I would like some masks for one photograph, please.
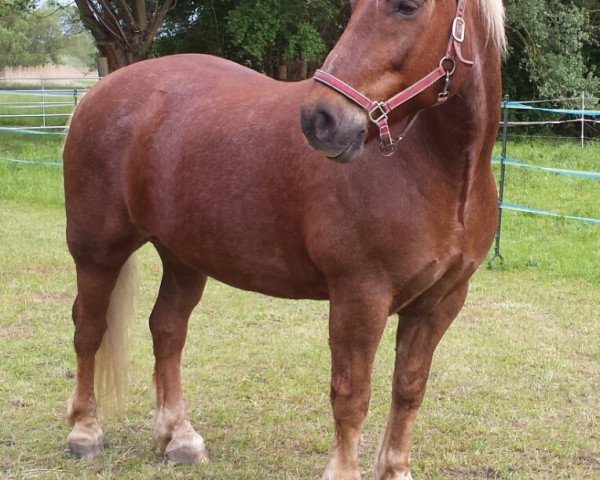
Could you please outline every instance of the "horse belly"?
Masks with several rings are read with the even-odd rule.
[[[134,201],[138,206],[133,209],[146,230],[171,252],[186,263],[218,280],[238,288],[285,298],[327,299],[328,295],[325,277],[309,256],[305,246],[298,216],[293,207],[299,203],[275,194],[277,181],[268,177],[265,169],[260,173],[258,156],[252,168],[244,169],[242,160],[237,164],[235,176],[226,171],[232,160],[211,158],[195,162],[195,167],[187,167],[172,174],[178,181],[171,187],[156,188],[161,182],[148,182],[141,197]],[[164,170],[160,175],[164,181]]]
[[[212,222],[191,222],[192,228],[186,229],[179,228],[160,239],[161,243],[181,260],[217,280],[240,289],[257,292],[276,297],[298,299],[303,298],[324,300],[328,298],[328,291],[324,276],[314,265],[301,246],[291,242],[285,243],[285,235],[275,237],[256,230],[244,230],[238,226],[224,222],[219,226]]]

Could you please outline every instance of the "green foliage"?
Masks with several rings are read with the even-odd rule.
[[[237,0],[189,0],[185,2],[177,2],[171,9],[161,29],[159,37],[154,43],[153,54],[158,56],[179,53],[190,53],[195,52],[208,53],[224,57],[233,58],[233,47],[231,39],[226,27],[226,19],[229,12],[237,4]]]
[[[294,64],[301,62],[320,62],[327,51],[332,48],[344,27],[349,13],[348,1],[342,0],[314,0],[308,1],[286,0],[191,0],[175,5],[167,18],[155,45],[154,53],[160,55],[184,52],[201,52],[223,56],[250,66],[273,76],[277,66],[285,63]]]
[[[260,61],[274,49],[279,46],[276,41],[280,33],[286,31],[285,9],[279,0],[255,0],[242,2],[230,12],[228,16],[229,22],[227,28],[233,38],[234,45],[240,47],[245,54],[240,56],[248,56],[253,59]],[[279,54],[283,53],[281,46]]]
[[[87,29],[85,29],[81,20],[78,9],[73,5],[69,5],[61,7],[55,14],[55,19],[59,26],[63,35],[63,40],[62,47],[58,55],[60,63],[72,65],[78,67],[83,67],[94,68],[96,64],[97,51],[93,37]]]
[[[28,10],[33,7],[34,0],[3,0],[0,3],[0,20],[9,15],[9,14],[22,13]]]
[[[569,1],[551,0],[531,0],[527,2],[527,8],[523,8],[523,2],[516,0],[509,0],[506,5],[507,11],[509,41],[509,53],[504,71],[505,89],[512,97],[527,98],[552,98],[577,96],[584,92],[587,96],[598,96],[600,85],[593,48],[597,46],[600,28],[592,22],[592,2],[573,0]]]
[[[34,15],[18,11],[7,14],[0,18],[0,71],[9,66],[34,66],[57,61],[57,55],[61,42],[61,32],[56,22],[48,16]],[[45,9],[38,11],[43,14]]]
[[[76,8],[72,6],[67,6],[59,8],[47,6],[36,10],[29,10],[24,7],[14,9],[4,15],[0,14],[0,71],[7,67],[23,67],[43,65],[49,63],[68,63],[77,66],[89,66],[93,64],[95,55],[95,50],[90,34],[82,28]],[[17,5],[26,5],[25,1]]]
[[[338,29],[333,28],[335,32],[334,39],[340,33],[339,24],[343,25],[347,11],[344,2],[332,0],[297,1],[265,0],[246,0],[238,4],[229,14],[227,28],[235,45],[239,47],[238,60],[246,61],[268,72],[272,66],[268,63],[280,64],[287,60],[305,62],[320,62],[327,51],[332,46],[327,35],[332,26],[338,25]]]
[[[301,23],[298,27],[296,32],[290,36],[284,57],[287,59],[300,59],[304,61],[320,61],[326,52],[326,47],[315,26],[308,23]]]

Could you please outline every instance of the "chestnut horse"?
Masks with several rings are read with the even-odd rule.
[[[167,459],[191,463],[208,459],[204,441],[190,424],[182,396],[180,362],[190,314],[201,297],[207,276],[242,289],[279,297],[330,300],[329,339],[332,359],[331,400],[335,422],[334,439],[323,479],[359,479],[357,444],[370,399],[370,379],[375,353],[389,315],[399,316],[390,419],[375,461],[375,479],[411,479],[409,461],[415,418],[422,400],[434,349],[465,301],[468,281],[489,250],[496,226],[497,196],[489,159],[499,123],[500,58],[504,43],[502,1],[490,0],[355,0],[349,25],[324,64],[317,82],[280,83],[229,61],[202,55],[180,55],[138,63],[109,75],[90,90],[74,113],[64,151],[64,164],[68,244],[76,266],[78,292],[73,308],[77,362],[76,385],[68,405],[70,451],[79,456],[96,456],[102,448],[102,432],[97,420],[94,381],[103,361],[110,363],[107,378],[118,385],[125,359],[110,348],[118,348],[131,254],[148,241],[155,245],[163,264],[162,284],[150,320],[155,355],[156,425],[154,440]],[[405,89],[401,102],[382,102]],[[389,131],[406,133],[403,141],[392,140]],[[361,106],[358,94],[379,101]]]

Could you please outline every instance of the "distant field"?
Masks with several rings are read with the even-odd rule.
[[[73,385],[74,359],[70,313],[74,292],[74,271],[65,246],[61,167],[21,165],[0,160],[0,431],[0,478],[87,479],[124,479],[299,480],[319,478],[326,461],[333,426],[328,399],[329,357],[327,342],[327,304],[318,302],[277,300],[210,282],[201,306],[193,313],[183,367],[184,388],[192,422],[206,439],[213,461],[208,466],[167,466],[152,449],[151,342],[146,322],[160,281],[160,262],[151,248],[142,249],[139,315],[133,329],[131,360],[132,377],[129,409],[123,418],[102,420],[107,448],[96,460],[74,460],[64,450],[68,429],[63,423],[64,403]],[[534,480],[563,479],[596,480],[600,477],[600,327],[600,227],[506,211],[503,238],[504,267],[489,271],[482,268],[473,280],[467,305],[439,346],[416,432],[413,473],[415,480],[480,479]],[[597,181],[582,181],[509,167],[506,200],[567,214],[600,218],[600,191]],[[360,465],[367,480],[389,409],[395,319],[390,319],[375,366],[372,404],[362,440]],[[600,145],[578,148],[536,143],[511,144],[509,155],[532,164],[599,171]],[[21,137],[0,133],[0,158],[59,161],[63,137]]]
[[[86,68],[82,68],[71,65],[61,65],[47,64],[43,66],[34,67],[8,68],[4,69],[2,76],[8,78],[64,78],[79,78],[84,81],[86,77],[88,77],[97,75],[97,73]]]

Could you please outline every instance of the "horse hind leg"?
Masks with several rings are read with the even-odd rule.
[[[105,371],[110,381],[116,386],[115,390],[122,392],[125,362],[123,351],[126,339],[121,338],[125,315],[123,297],[130,294],[130,289],[133,278],[130,274],[134,268],[133,258],[127,261],[131,249],[127,253],[119,252],[106,257],[103,262],[76,259],[77,283],[78,292],[73,307],[73,321],[75,325],[74,343],[77,359],[76,385],[68,402],[67,419],[72,428],[67,438],[68,448],[77,457],[95,457],[102,449],[102,431],[97,419],[97,404],[94,389],[95,370]],[[102,369],[102,360],[108,360],[108,369]],[[97,355],[102,344],[103,355],[98,359]]]
[[[156,409],[156,422],[154,440],[159,451],[164,454],[167,460],[191,464],[209,461],[203,438],[192,427],[187,415],[182,392],[180,367],[182,351],[186,338],[189,317],[202,296],[207,276],[184,265],[166,250],[157,246],[163,265],[163,275],[157,300],[150,318],[150,327],[153,339],[155,362],[154,382]]]

